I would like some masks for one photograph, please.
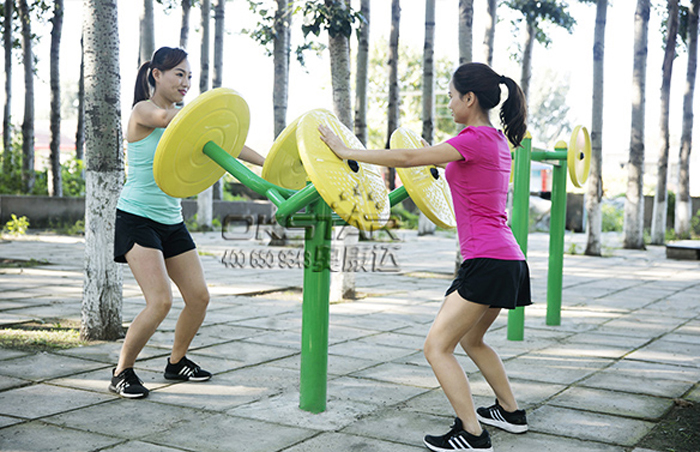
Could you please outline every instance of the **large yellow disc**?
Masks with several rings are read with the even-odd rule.
[[[300,157],[297,142],[297,127],[301,116],[287,126],[277,137],[269,151],[262,169],[262,178],[272,183],[285,188],[296,190],[302,189],[306,184],[308,177]]]
[[[588,131],[584,126],[577,126],[573,131],[569,145],[567,161],[570,177],[573,185],[580,188],[587,179],[590,170],[591,150],[591,143]]]
[[[160,140],[155,155],[153,168],[155,181],[164,192],[174,197],[184,198],[195,195],[208,188],[224,175],[225,170],[202,152],[204,145],[211,140],[235,158],[239,155],[245,143],[249,127],[249,110],[246,102],[236,91],[226,88],[218,88],[206,92],[181,109],[168,126]]]
[[[444,176],[444,169],[433,166],[423,166],[410,168],[397,168],[396,170],[407,192],[418,208],[436,225],[445,228],[456,228],[456,223],[450,189]],[[419,135],[410,130],[403,128],[398,128],[392,134],[389,146],[393,149],[416,149],[424,146]]]
[[[380,229],[388,222],[390,214],[390,203],[387,189],[379,169],[375,165],[340,159],[334,154],[320,138],[319,126],[323,124],[331,128],[351,149],[364,149],[363,145],[348,128],[343,125],[333,114],[325,110],[313,110],[300,117],[297,127],[297,141],[300,157],[311,181],[320,195],[333,210],[349,224],[362,230],[369,231]]]

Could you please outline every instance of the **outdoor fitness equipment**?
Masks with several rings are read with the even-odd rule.
[[[256,175],[236,159],[243,147],[249,126],[249,112],[246,102],[236,91],[226,88],[217,88],[201,95],[182,109],[166,129],[159,143],[154,160],[154,178],[162,190],[172,196],[190,197],[206,189],[227,172],[277,206],[276,219],[284,227],[305,227],[300,384],[300,409],[316,413],[324,411],[326,406],[331,239],[331,226],[349,224],[365,231],[377,230],[388,222],[390,207],[408,198],[408,193],[404,186],[388,193],[378,170],[372,165],[339,159],[320,139],[319,124],[328,125],[349,147],[364,148],[350,131],[330,112],[323,110],[312,110],[292,122],[279,136],[273,145],[263,167],[263,175],[267,180]],[[414,200],[420,200],[422,193],[420,187],[413,191]]]
[[[564,242],[566,215],[566,175],[567,169],[573,185],[580,188],[586,180],[590,169],[591,145],[589,134],[585,127],[577,126],[572,133],[569,144],[563,141],[558,141],[553,152],[531,147],[532,136],[528,132],[520,147],[514,151],[513,173],[513,197],[512,230],[523,252],[527,255],[527,241],[529,229],[529,205],[531,160],[550,163],[553,165],[550,223],[550,236],[547,293],[547,307],[546,324],[554,326],[561,324],[561,312]],[[520,307],[509,311],[507,335],[509,340],[524,340],[524,309]]]

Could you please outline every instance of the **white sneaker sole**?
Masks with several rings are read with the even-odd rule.
[[[477,414],[477,418],[481,423],[501,429],[507,431],[511,433],[519,434],[527,432],[528,428],[527,424],[525,425],[518,425],[496,420],[489,418],[485,418]]]
[[[432,451],[437,452],[452,452],[458,449],[444,449],[433,445],[424,440],[423,441],[425,446]],[[493,446],[489,448],[469,449],[464,449],[467,450],[472,450],[480,452],[494,452]]]

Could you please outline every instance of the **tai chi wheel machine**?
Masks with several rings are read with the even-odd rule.
[[[455,223],[450,194],[442,170],[431,166],[399,171],[403,186],[389,193],[376,166],[349,160],[341,160],[320,140],[319,125],[326,124],[352,148],[363,148],[361,143],[330,111],[314,110],[303,115],[288,126],[277,138],[268,155],[260,178],[236,159],[244,146],[249,126],[249,111],[246,102],[236,91],[226,88],[217,88],[201,95],[182,109],[166,129],[159,143],[154,160],[154,177],[160,188],[171,196],[183,198],[200,193],[228,172],[248,187],[265,196],[277,206],[276,220],[283,227],[305,227],[300,386],[300,409],[317,413],[326,409],[331,239],[332,225],[349,224],[365,231],[375,231],[386,225],[391,207],[410,196],[427,217],[441,227],[454,227]],[[422,147],[419,136],[400,128],[392,137],[392,147]]]

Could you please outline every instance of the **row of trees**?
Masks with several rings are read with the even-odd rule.
[[[114,208],[123,177],[117,0],[83,0],[84,86],[85,151],[86,205],[86,274],[83,335],[87,338],[116,338],[121,332],[120,296],[121,272],[110,260]],[[294,49],[297,56],[310,49],[326,48],[329,54],[334,110],[341,121],[354,130],[363,143],[368,143],[367,103],[369,81],[371,0],[361,0],[359,10],[353,10],[350,0],[248,0],[260,19],[250,35],[264,46],[274,62],[273,115],[275,135],[286,126],[289,62],[292,51],[291,29],[300,23],[305,41]],[[9,124],[11,59],[12,49],[21,47],[24,61],[26,102],[22,131],[24,147],[22,162],[26,183],[31,183],[33,155],[33,106],[32,91],[33,65],[31,25],[41,11],[53,10],[55,39],[60,42],[62,0],[55,0],[50,6],[48,0],[5,0],[3,7],[3,32],[6,60],[6,89],[5,122]],[[628,187],[625,215],[625,247],[643,248],[642,193],[644,142],[644,93],[650,0],[638,0],[636,15],[634,84],[638,96],[633,100]],[[586,207],[589,219],[587,254],[600,255],[602,179],[603,73],[607,0],[579,0],[583,3],[595,3],[596,17],[593,65],[593,107],[591,128],[593,155]],[[506,0],[500,4],[518,12],[526,36],[521,57],[521,87],[529,94],[534,42],[549,45],[545,22],[572,31],[575,22],[565,1],[553,0]],[[201,12],[200,93],[209,88],[209,26],[213,10],[215,28],[212,87],[222,85],[223,27],[226,1],[219,0],[157,0],[163,7],[182,10],[181,46],[188,46],[191,9],[198,8]],[[680,28],[682,41],[689,43],[688,88],[684,105],[684,136],[681,152],[681,182],[688,186],[687,166],[692,128],[692,104],[697,43],[697,0],[693,0],[690,7],[680,7],[678,0],[668,0],[667,51],[676,49],[675,38]],[[432,142],[436,133],[436,70],[434,56],[435,0],[425,0],[425,38],[422,59],[421,96],[423,137]],[[459,16],[459,45],[455,47],[455,62],[479,61],[491,62],[498,21],[497,0],[489,0],[482,55],[473,55],[473,0],[456,0],[455,11]],[[392,0],[391,31],[388,44],[386,63],[389,73],[385,140],[400,123],[401,92],[398,72],[401,10],[402,1]],[[153,32],[153,0],[141,0],[140,61],[148,60],[155,47]],[[689,199],[679,190],[676,216],[678,233],[683,234],[683,225],[691,222],[677,209],[689,208]],[[13,164],[9,144],[10,126],[4,130],[3,167]],[[60,109],[54,110],[52,94],[52,137],[59,137]],[[351,68],[350,43],[354,32],[358,37],[356,68]],[[200,199],[200,216],[212,211],[206,204],[212,195],[202,195]],[[665,205],[665,183],[657,192],[655,205]],[[52,52],[52,90],[60,100],[59,82],[53,91],[53,57],[58,63],[58,52]],[[664,63],[664,87],[667,71],[670,79],[673,57]],[[353,97],[351,76],[354,71],[355,92]],[[21,45],[14,37],[21,30]],[[52,169],[54,180],[60,171]],[[666,136],[668,125],[666,108]]]

